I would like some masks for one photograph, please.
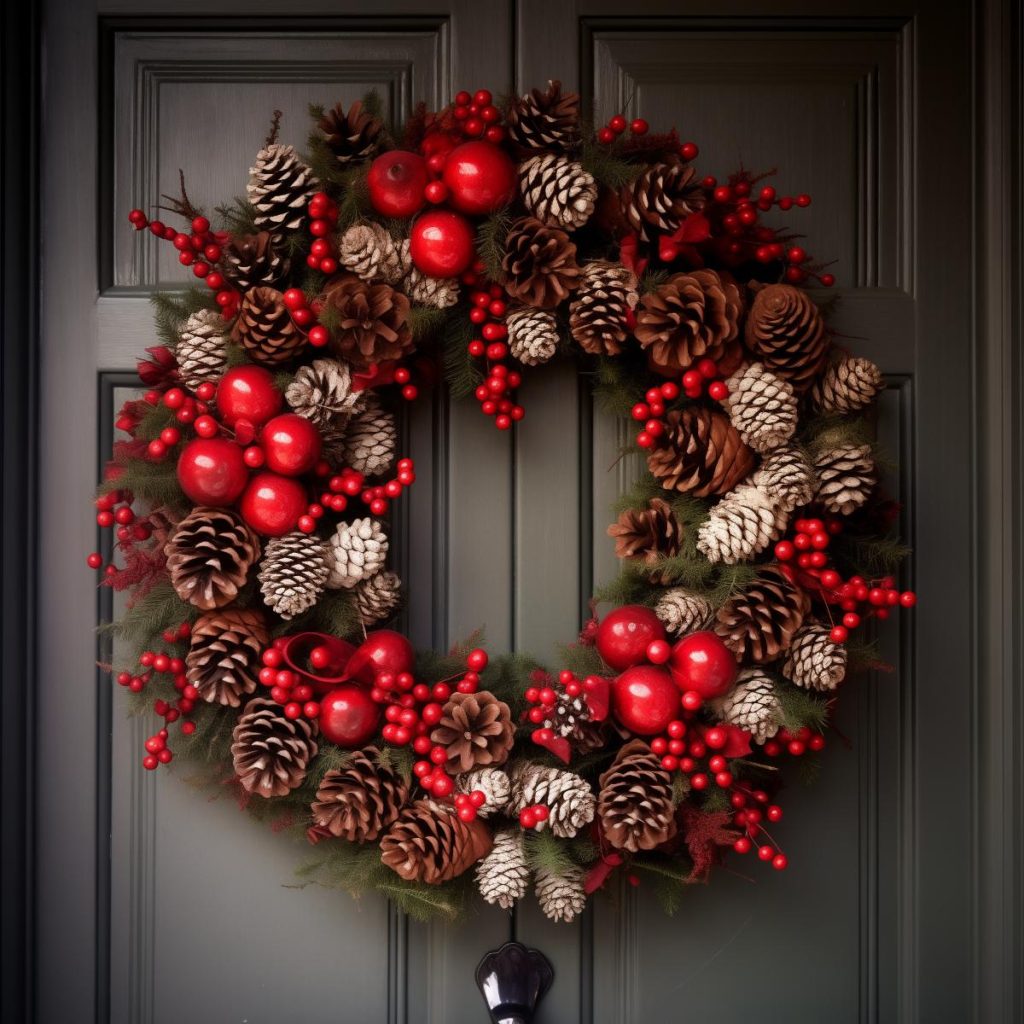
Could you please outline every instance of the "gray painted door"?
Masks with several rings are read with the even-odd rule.
[[[557,980],[540,1020],[605,1024],[660,1020],[967,1021],[970,980],[960,938],[969,931],[969,839],[967,821],[967,748],[950,745],[951,730],[970,719],[966,636],[969,628],[968,554],[947,541],[969,531],[969,509],[946,499],[969,488],[970,277],[940,255],[948,238],[968,236],[969,162],[949,141],[970,138],[970,5],[904,3],[899,16],[882,0],[799,3],[524,0],[344,3],[327,0],[180,0],[176,3],[52,0],[47,2],[40,601],[64,639],[40,648],[39,1020],[136,1024],[390,1021],[443,1024],[484,1019],[470,976],[480,954],[511,936],[539,946],[556,962]],[[851,746],[836,743],[814,788],[791,791],[782,835],[793,867],[783,876],[721,872],[668,922],[644,889],[612,893],[572,927],[552,926],[531,906],[511,917],[486,907],[461,928],[412,925],[379,900],[289,887],[300,852],[249,822],[226,799],[209,802],[179,778],[144,776],[137,761],[146,722],[126,719],[104,676],[90,677],[98,605],[87,574],[71,575],[67,556],[97,546],[86,508],[119,401],[133,385],[133,356],[152,341],[147,294],[185,279],[166,251],[125,229],[124,211],[174,186],[178,166],[189,170],[192,198],[208,205],[237,190],[273,107],[283,109],[286,141],[303,142],[306,104],[378,89],[399,117],[420,99],[439,107],[459,87],[526,88],[554,76],[580,88],[599,122],[620,109],[698,140],[708,172],[779,166],[783,187],[815,196],[799,222],[819,252],[837,259],[838,324],[888,375],[880,429],[897,466],[889,485],[904,506],[904,531],[918,550],[912,571],[922,606],[881,637],[897,673],[850,685],[838,724]],[[594,416],[585,386],[567,367],[534,377],[523,391],[529,413],[514,439],[483,428],[475,409],[437,395],[412,414],[408,429],[420,481],[411,493],[399,567],[412,586],[408,625],[416,642],[441,645],[483,624],[493,649],[520,648],[544,657],[579,628],[591,589],[616,570],[604,532],[609,504],[635,468],[614,458],[625,427]]]

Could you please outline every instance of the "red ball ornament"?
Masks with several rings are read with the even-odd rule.
[[[315,425],[308,419],[292,413],[275,416],[264,427],[260,438],[267,468],[275,472],[288,476],[298,476],[311,470],[319,458],[321,450],[321,436]]]
[[[346,674],[348,678],[367,685],[373,685],[377,675],[382,672],[388,672],[396,675],[412,671],[415,665],[415,651],[410,641],[402,634],[392,630],[378,630],[369,633],[363,643],[358,647],[346,666]]]
[[[428,276],[446,278],[459,276],[471,265],[474,253],[474,235],[472,227],[464,217],[449,210],[432,210],[423,214],[414,222],[410,234],[410,254],[415,267]]]
[[[452,205],[458,210],[471,215],[482,215],[490,213],[505,205],[515,193],[517,178],[515,165],[509,156],[499,147],[485,141],[471,141],[457,147],[448,155],[443,174],[443,180],[449,191]]]
[[[735,681],[738,667],[733,654],[716,634],[710,631],[699,631],[685,636],[673,646],[669,667],[672,677],[681,692],[694,691],[706,700],[721,696],[730,690]]]
[[[322,735],[330,742],[348,750],[361,747],[372,738],[378,729],[380,708],[363,689],[353,686],[343,686],[330,691],[320,700],[319,725]]]
[[[648,665],[638,665],[628,669],[614,680],[612,688],[613,712],[616,718],[625,728],[639,735],[656,735],[665,731],[669,723],[678,716],[680,705],[680,694],[668,672],[663,669]]]
[[[283,400],[281,392],[275,385],[273,375],[266,369],[253,365],[243,365],[227,371],[221,379],[217,389],[216,402],[221,418],[226,425],[232,426],[240,420],[246,420],[257,428],[268,420],[280,410]]]
[[[268,472],[263,472],[254,476],[246,487],[240,503],[240,512],[245,522],[260,534],[272,537],[281,536],[295,529],[299,517],[305,513],[308,501],[305,489],[295,479]]]
[[[199,505],[224,506],[233,504],[245,489],[249,473],[244,461],[242,449],[232,441],[221,438],[197,438],[188,443],[182,451],[177,464],[177,477],[183,491],[192,502]]]
[[[597,650],[604,662],[617,671],[621,671],[644,661],[647,656],[647,649],[652,642],[666,639],[663,625],[651,609],[637,605],[627,605],[611,611],[599,624],[596,636]]]
[[[428,173],[425,160],[419,154],[401,150],[392,150],[377,157],[371,165],[367,178],[370,203],[377,212],[387,217],[408,218],[421,209],[425,202],[424,191],[428,181]]]

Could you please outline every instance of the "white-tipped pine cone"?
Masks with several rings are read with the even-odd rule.
[[[397,573],[383,571],[361,581],[353,590],[356,608],[362,625],[368,628],[392,618],[402,604],[401,581]]]
[[[704,629],[709,623],[715,611],[707,598],[681,587],[677,587],[664,591],[655,608],[656,615],[671,635],[680,636],[690,632]]]
[[[851,413],[864,408],[871,404],[884,385],[882,373],[879,367],[871,361],[863,357],[846,356],[827,367],[812,389],[810,398],[817,408],[826,413]]]
[[[756,742],[762,743],[776,735],[782,724],[782,707],[777,695],[772,677],[760,667],[751,667],[741,671],[734,687],[726,696],[713,702],[712,709],[722,722],[733,725],[750,733]]]
[[[350,420],[345,433],[343,453],[345,464],[367,476],[376,476],[386,473],[393,464],[397,446],[397,426],[394,416],[383,408],[376,396],[369,393],[363,406]]]
[[[427,275],[413,265],[404,280],[402,289],[412,301],[428,306],[441,309],[454,305],[459,301],[460,287],[458,278],[440,278]]]
[[[580,867],[572,866],[559,873],[543,870],[537,872],[535,887],[536,896],[542,912],[550,919],[557,922],[570,922],[584,909],[586,902],[586,893],[584,887],[584,872]]]
[[[583,226],[593,213],[597,192],[597,186],[593,177],[577,162],[556,154],[541,154],[525,161],[518,168],[520,191],[524,206],[535,217],[546,224],[571,231]]]
[[[214,382],[220,378],[227,366],[227,326],[218,311],[203,309],[189,315],[174,352],[180,376],[185,385],[193,391],[204,382]]]
[[[305,219],[309,200],[319,185],[312,171],[299,157],[294,147],[273,142],[265,146],[257,155],[247,187],[247,198],[256,210],[255,222],[258,228],[273,231],[293,231],[299,228]]]
[[[741,368],[725,381],[729,394],[723,405],[729,413],[733,424],[750,447],[763,455],[786,443],[793,435],[797,427],[798,415],[797,401],[792,386],[785,380],[770,372],[760,363],[752,363]]]
[[[818,487],[818,479],[811,464],[801,450],[791,445],[784,445],[767,454],[750,480],[754,485],[764,490],[786,514],[810,502],[814,497]]]
[[[593,820],[596,809],[596,799],[587,781],[572,772],[531,763],[520,763],[512,772],[512,790],[507,812],[518,815],[525,807],[541,804],[549,809],[549,817],[543,825],[550,827],[554,835],[569,839]]]
[[[343,233],[339,242],[338,262],[348,270],[366,281],[379,279],[392,283],[399,281],[403,271],[399,249],[388,230],[377,222],[368,222],[351,226]]]
[[[548,312],[527,307],[513,312],[507,317],[506,323],[510,353],[515,359],[526,365],[538,365],[548,362],[558,349],[559,339],[556,317]]]
[[[598,260],[585,264],[579,286],[569,308],[570,315],[569,326],[574,341],[587,352],[596,355],[617,355],[630,338],[629,315],[639,302],[638,281],[633,271],[619,263]]]
[[[711,509],[708,519],[699,529],[696,547],[713,563],[733,564],[750,559],[764,550],[785,526],[785,516],[766,491],[753,485],[743,484],[725,496]]]
[[[478,790],[484,794],[485,802],[478,810],[478,817],[485,818],[503,811],[509,803],[512,790],[512,783],[507,773],[502,769],[490,767],[481,767],[459,775],[455,778],[455,788],[458,793],[471,793]]]
[[[352,391],[351,371],[347,363],[332,359],[319,359],[300,367],[285,392],[286,401],[295,413],[320,426],[341,425],[351,416],[364,400],[364,393]]]
[[[510,827],[496,831],[491,852],[479,862],[476,869],[476,879],[479,890],[485,901],[507,910],[526,894],[530,879],[530,871],[526,861],[523,832],[519,827]]]
[[[330,540],[331,549],[328,558],[330,573],[326,585],[332,589],[350,589],[365,579],[369,579],[384,568],[389,545],[388,538],[380,523],[367,517],[354,520],[350,523],[340,522]]]
[[[795,635],[782,666],[782,674],[797,686],[822,691],[832,691],[844,680],[847,664],[847,651],[844,645],[834,643],[829,636],[830,631],[826,626],[816,623],[803,625]]]
[[[857,445],[845,444],[819,454],[815,460],[815,468],[819,481],[816,498],[833,514],[848,515],[864,504],[870,496],[877,481],[875,465],[870,445]]]
[[[323,590],[330,572],[324,542],[315,536],[297,530],[271,540],[266,544],[258,575],[265,604],[284,619],[291,619],[314,605]]]

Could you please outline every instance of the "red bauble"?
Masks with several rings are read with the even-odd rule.
[[[267,369],[254,365],[243,365],[227,371],[221,379],[217,388],[216,401],[221,418],[226,425],[233,426],[240,420],[245,420],[256,429],[280,410],[283,401],[281,392],[275,385],[273,376]]]
[[[732,652],[713,631],[698,631],[685,636],[674,645],[668,667],[676,684],[680,691],[695,691],[706,700],[717,698],[728,692],[735,683],[738,667]]]
[[[433,277],[447,278],[459,276],[469,267],[474,255],[474,232],[468,221],[460,215],[448,210],[432,210],[421,215],[413,224],[410,234],[410,255],[415,266],[423,273]]]
[[[599,624],[596,636],[596,647],[603,661],[618,672],[646,660],[647,647],[651,642],[666,639],[663,625],[651,609],[637,605],[626,605],[611,611]]]
[[[177,477],[182,489],[188,498],[197,505],[224,506],[233,504],[245,489],[249,474],[243,458],[242,449],[233,441],[222,438],[198,438],[189,442],[182,451],[177,464]]]
[[[638,735],[650,736],[664,732],[670,722],[680,716],[680,694],[669,673],[661,668],[648,665],[638,665],[628,669],[615,679],[612,689],[614,716],[625,728]]]
[[[264,451],[266,468],[287,476],[298,476],[312,469],[320,457],[321,447],[321,436],[315,425],[308,419],[292,413],[287,413],[275,417],[266,423],[261,434],[261,443]]]
[[[370,203],[377,212],[387,217],[404,218],[410,217],[425,205],[424,190],[428,180],[426,162],[419,154],[401,150],[393,150],[380,155],[372,163],[367,177]]]
[[[353,644],[332,635],[314,632],[303,632],[289,637],[281,649],[284,663],[299,676],[301,682],[311,686],[319,695],[347,681],[345,670],[356,648]],[[315,649],[327,658],[321,665],[313,666],[310,655]]]
[[[415,651],[410,641],[402,634],[392,630],[378,630],[369,633],[363,643],[358,647],[346,666],[347,677],[369,686],[374,684],[376,675],[381,672],[389,672],[395,674],[412,671],[415,665]]]
[[[381,707],[373,701],[365,690],[354,686],[343,686],[329,691],[320,701],[319,727],[322,735],[330,742],[344,748],[351,749],[361,747],[372,738],[377,731]]]
[[[509,156],[498,146],[482,141],[471,141],[457,147],[448,155],[443,174],[443,181],[449,190],[452,204],[456,209],[471,215],[482,215],[490,213],[507,204],[515,193],[517,178],[515,165]]]
[[[295,529],[299,518],[306,510],[309,501],[304,487],[293,479],[269,472],[263,472],[254,476],[246,487],[240,503],[240,512],[245,522],[260,534],[272,537],[281,536]]]

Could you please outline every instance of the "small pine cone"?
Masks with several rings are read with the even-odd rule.
[[[360,405],[365,397],[363,392],[353,392],[351,372],[347,364],[334,359],[318,359],[307,365],[300,366],[285,393],[286,401],[294,412],[320,426],[347,422],[349,418]]]
[[[357,611],[362,625],[368,628],[391,619],[400,607],[402,602],[401,589],[401,581],[398,575],[392,572],[381,571],[357,584],[353,591]]]
[[[437,885],[459,876],[489,853],[493,844],[491,829],[479,818],[469,822],[461,821],[453,807],[421,799],[405,807],[380,840],[381,862],[405,880]]]
[[[795,636],[782,666],[782,674],[796,685],[804,688],[825,691],[834,690],[845,678],[847,663],[847,650],[844,645],[834,643],[829,636],[830,629],[818,623],[806,623]]]
[[[509,803],[512,787],[511,779],[503,769],[491,767],[483,767],[458,775],[455,780],[455,792],[469,794],[477,790],[485,795],[485,802],[478,810],[478,816],[485,818],[503,811]]]
[[[365,281],[382,280],[392,284],[396,283],[402,276],[402,265],[399,250],[391,235],[385,227],[375,222],[368,222],[350,226],[340,237],[338,263]]]
[[[762,566],[758,579],[742,591],[729,598],[719,609],[712,627],[740,663],[763,664],[774,660],[787,650],[809,611],[810,599],[805,591],[791,583],[775,565]]]
[[[413,350],[414,342],[408,321],[410,304],[407,296],[386,283],[369,283],[351,273],[341,273],[329,279],[322,295],[324,315],[332,324],[330,346],[335,355],[360,369],[366,369],[378,363],[402,358]]]
[[[257,535],[234,513],[226,509],[199,506],[178,523],[166,544],[167,568],[171,583],[180,598],[205,611],[225,606],[233,602],[246,581],[249,570],[259,557],[261,548]]]
[[[220,267],[224,277],[241,293],[255,287],[275,285],[288,275],[291,264],[282,235],[263,231],[257,233],[233,237],[223,246]]]
[[[525,307],[509,314],[506,320],[509,347],[511,355],[520,362],[526,365],[538,365],[548,362],[556,353],[559,343],[558,325],[554,315],[548,312]]]
[[[343,767],[325,772],[311,807],[314,828],[325,830],[335,837],[359,844],[375,840],[398,816],[409,797],[409,785],[399,772],[381,762],[381,751],[372,745],[349,753]]]
[[[381,523],[369,517],[354,519],[351,523],[339,522],[330,540],[330,549],[327,558],[329,573],[326,586],[332,589],[351,589],[363,580],[371,578],[384,567],[389,545],[389,541]]]
[[[476,870],[476,878],[479,891],[486,902],[508,910],[526,894],[530,880],[530,871],[526,862],[523,831],[518,827],[500,829],[495,833],[493,846],[489,854],[478,863]]]
[[[597,812],[601,823],[604,838],[613,848],[635,853],[641,850],[651,850],[674,837],[677,829],[671,775],[661,767],[660,760],[643,740],[633,740],[622,747],[610,767],[600,776]]]
[[[325,546],[321,538],[299,531],[295,531],[269,540],[266,546],[258,575],[265,604],[283,619],[291,619],[316,604],[330,574]]]
[[[618,558],[640,560],[646,565],[654,566],[663,558],[676,556],[681,548],[683,536],[683,527],[670,505],[660,498],[649,499],[647,509],[627,509],[618,516],[618,521],[607,528],[607,535],[615,539],[615,553]]]
[[[344,437],[343,460],[349,467],[368,476],[378,476],[387,473],[393,464],[397,446],[397,425],[393,414],[384,408],[374,394],[367,394],[363,406],[349,421]]]
[[[630,312],[636,308],[639,299],[637,278],[633,272],[620,264],[606,261],[594,261],[584,266],[579,288],[570,306],[570,330],[575,341],[587,352],[598,355],[618,355],[631,333],[628,323]]]
[[[550,827],[554,835],[563,838],[571,838],[593,821],[596,809],[596,801],[589,784],[580,776],[570,771],[528,762],[520,762],[511,773],[512,791],[506,813],[517,816],[524,808],[540,804],[548,808],[549,816],[543,824]]]
[[[284,303],[282,293],[273,288],[262,286],[244,292],[237,318],[232,329],[232,338],[245,349],[250,359],[262,365],[273,366],[290,361],[305,347],[306,338],[292,319]]]
[[[801,450],[791,445],[783,445],[766,456],[751,478],[752,483],[766,492],[785,514],[812,501],[818,487],[818,481],[813,468]]]
[[[762,364],[754,363],[743,367],[725,381],[729,394],[723,406],[745,442],[758,453],[765,454],[785,444],[794,435],[798,420],[797,402],[792,388],[785,380],[766,370]]]
[[[815,407],[823,412],[845,414],[858,411],[870,405],[885,385],[880,368],[870,360],[861,357],[845,356],[828,367],[812,388],[811,399]]]
[[[441,718],[431,733],[431,742],[445,749],[448,759],[447,766],[450,774],[464,773],[480,767],[499,767],[506,762],[512,750],[515,730],[508,705],[495,697],[489,691],[481,690],[475,693],[453,692],[444,706]]]
[[[309,765],[318,752],[317,737],[317,721],[301,717],[293,720],[286,717],[282,708],[271,700],[258,697],[248,701],[234,729],[231,751],[234,769],[242,786],[247,792],[267,798],[284,795],[300,786],[306,777]]]
[[[411,300],[425,306],[441,309],[457,304],[460,297],[460,285],[457,278],[440,278],[427,275],[413,265],[404,279],[403,289]]]
[[[671,234],[677,230],[688,215],[702,209],[706,201],[706,195],[695,168],[688,162],[676,159],[651,165],[631,181],[622,186],[619,192],[619,200],[622,212],[633,232],[646,242],[655,241],[660,235]]]
[[[758,666],[740,671],[734,687],[728,694],[712,703],[712,709],[721,721],[749,732],[755,742],[762,743],[776,735],[782,724],[782,707],[777,695],[772,677]]]
[[[711,563],[733,564],[750,560],[766,548],[780,533],[785,524],[785,517],[779,517],[777,506],[766,492],[755,486],[744,484],[729,493],[711,509],[707,521],[699,528],[696,546]]]
[[[556,154],[540,154],[525,161],[518,167],[519,187],[523,203],[529,213],[546,224],[571,231],[582,227],[592,215],[597,195],[597,188],[594,178],[577,162]]]
[[[679,637],[691,632],[706,629],[715,611],[709,601],[701,595],[681,587],[677,587],[663,592],[655,608],[655,613],[670,634]]]
[[[581,271],[576,262],[576,246],[565,231],[546,225],[535,218],[525,216],[513,224],[506,238],[506,251],[502,265],[505,276],[505,288],[510,296],[531,307],[542,309],[553,309],[563,302],[580,283]]]
[[[538,870],[535,885],[535,891],[539,906],[546,917],[555,922],[569,923],[585,909],[587,898],[584,883],[585,876],[582,868],[573,865],[558,873],[542,869]]]
[[[189,316],[179,338],[175,353],[179,374],[184,384],[193,391],[204,382],[215,382],[221,377],[227,367],[227,325],[217,310],[202,309]]]
[[[296,231],[306,218],[306,208],[311,197],[320,187],[310,168],[303,163],[292,146],[283,145],[275,142],[264,147],[257,155],[247,187],[247,198],[256,210],[255,222],[257,227],[271,231]]]
[[[814,468],[819,480],[819,484],[816,497],[830,513],[841,515],[848,515],[863,505],[869,498],[877,482],[877,474],[870,445],[854,445],[846,444],[821,452],[815,459]]]
[[[205,701],[231,707],[239,707],[243,697],[256,691],[263,649],[269,642],[269,631],[263,613],[258,609],[224,608],[201,615],[193,625],[190,635],[190,647],[185,659],[187,679]]]
[[[346,113],[341,101],[323,114],[316,125],[324,136],[323,142],[334,154],[339,165],[344,166],[367,159],[375,153],[384,136],[384,126],[381,120],[365,110],[362,101],[354,101]]]
[[[749,348],[769,371],[788,381],[798,394],[807,390],[824,367],[828,354],[830,339],[818,307],[804,290],[788,284],[772,284],[764,287],[756,294],[746,322],[746,341]]]
[[[576,93],[562,93],[561,81],[551,80],[544,92],[536,89],[511,101],[507,117],[507,130],[511,141],[525,152],[541,150],[564,152],[573,148],[578,144],[580,136],[580,96]]]

